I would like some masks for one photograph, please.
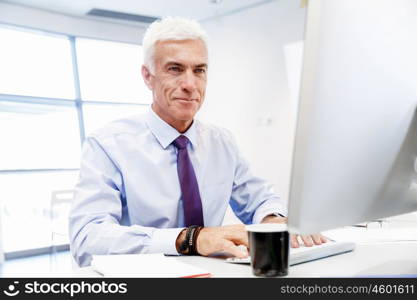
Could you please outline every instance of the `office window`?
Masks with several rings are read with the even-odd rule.
[[[0,191],[0,199],[2,199],[2,214],[1,218],[2,224],[3,241],[4,251],[10,252],[47,247],[51,245],[51,196],[53,191],[73,189],[78,177],[78,171],[57,171],[53,172],[36,172],[23,174],[19,173],[11,174],[0,174],[0,180],[2,188]]]
[[[87,134],[113,120],[145,111],[151,99],[151,94],[143,83],[140,72],[141,60],[141,46],[122,43],[77,38],[58,34],[53,35],[34,30],[22,30],[0,25],[0,177],[0,209],[4,249],[6,253],[25,250],[25,253],[35,253],[35,249],[52,246],[53,226],[51,216],[54,216],[54,222],[67,220],[67,215],[51,211],[51,200],[53,191],[73,191],[78,178],[82,138]],[[81,98],[75,98],[77,86],[81,87]],[[79,82],[73,73],[79,69]],[[69,242],[64,236],[60,241]]]
[[[92,104],[83,104],[83,111],[85,128],[86,136],[95,130],[114,120],[133,115],[143,113],[148,109],[147,105],[140,106],[136,105],[114,105]]]
[[[75,107],[68,107],[52,105],[19,103],[0,101],[0,137],[1,143],[0,170],[33,169],[74,168],[79,168],[80,144],[80,140],[77,115]]]
[[[44,97],[74,99],[74,88],[70,46],[69,39],[64,36],[55,36],[37,33],[22,31],[0,27],[0,93]]]
[[[77,38],[76,42],[77,56],[81,88],[82,100],[97,101],[123,102],[140,103],[145,104],[150,102],[152,98],[150,92],[143,82],[141,74],[142,56],[142,47],[137,45],[87,39]]]

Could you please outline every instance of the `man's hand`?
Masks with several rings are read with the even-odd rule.
[[[244,225],[230,225],[218,227],[204,227],[200,232],[197,239],[197,251],[199,255],[207,256],[221,252],[229,253],[234,256],[240,258],[244,258],[248,256],[248,252],[240,247],[237,246],[242,245],[248,247],[248,235]],[[181,244],[181,239],[185,239],[184,232],[178,236],[177,245]]]
[[[200,232],[197,239],[197,251],[199,255],[207,256],[221,252],[229,253],[234,256],[240,258],[244,258],[248,256],[248,252],[243,247],[239,247],[240,244],[248,247],[248,235],[243,224],[231,225],[216,227],[204,227]],[[291,247],[296,248],[301,245],[298,240],[299,236],[306,246],[320,245],[328,240],[320,234],[314,234],[312,235],[301,236],[295,235],[291,235]],[[263,219],[261,223],[287,223],[287,217],[268,216]],[[177,250],[179,249],[179,246],[185,238],[185,229],[179,235],[176,242]]]
[[[310,246],[316,245],[320,245],[327,242],[327,239],[322,235],[318,233],[319,234],[305,235],[291,235],[290,238],[291,242],[291,246],[292,248],[296,248],[300,247],[299,237],[301,239],[305,246],[312,247]],[[287,223],[287,219],[288,218],[271,215],[269,215],[264,218],[261,223]]]

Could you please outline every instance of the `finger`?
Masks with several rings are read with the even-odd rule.
[[[243,245],[247,247],[249,247],[249,243],[247,234],[243,236],[238,236],[226,238],[231,241],[235,244],[239,245]]]
[[[311,236],[311,237],[315,245],[321,245],[322,243],[321,239],[321,235],[319,234],[314,234],[312,235]]]
[[[223,251],[227,252],[236,257],[240,258],[244,258],[248,257],[249,254],[246,247],[240,247],[234,244],[233,242],[225,240],[224,247]]]
[[[322,243],[326,243],[328,240],[326,237],[320,234],[320,238]]]
[[[298,240],[298,235],[291,235],[291,247],[294,248],[298,248],[300,246]]]
[[[241,231],[239,230],[227,235],[226,238],[227,239],[232,241],[236,244],[240,244],[244,245],[248,247],[249,245],[248,236],[248,232],[245,230]]]
[[[305,246],[309,247],[313,246],[313,242],[311,236],[307,235],[302,235],[301,238]]]
[[[231,241],[235,244],[240,245],[244,245],[247,247],[249,247],[248,235],[248,232],[246,231],[244,226],[241,226],[233,228],[233,230],[226,232],[225,236],[224,238]]]

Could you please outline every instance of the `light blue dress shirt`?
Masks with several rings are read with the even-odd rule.
[[[176,238],[184,227],[184,218],[180,187],[177,171],[177,150],[171,143],[181,134],[165,122],[150,108],[147,113],[116,121],[97,131],[87,138],[83,146],[79,180],[75,190],[75,197],[70,216],[70,234],[71,252],[80,266],[90,265],[92,254],[153,253],[178,254],[175,245]],[[252,175],[247,162],[241,155],[230,132],[215,126],[207,125],[195,120],[184,135],[190,140],[188,151],[199,183],[205,226],[221,226],[228,204],[244,224],[259,223],[267,214],[276,213],[286,215],[286,204],[274,194],[270,186],[263,180]]]

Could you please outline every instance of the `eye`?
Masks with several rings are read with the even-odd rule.
[[[205,74],[206,73],[206,69],[204,68],[198,68],[193,72],[200,74]]]
[[[178,66],[170,66],[169,68],[168,66],[168,71],[175,72],[181,72],[182,70],[182,68]]]

